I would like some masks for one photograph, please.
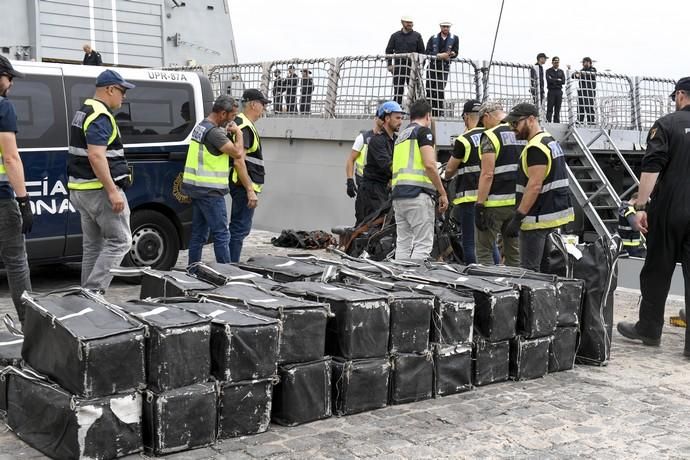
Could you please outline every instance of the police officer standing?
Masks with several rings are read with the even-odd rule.
[[[346,162],[346,193],[351,198],[355,198],[355,215],[356,221],[355,226],[358,226],[364,216],[359,215],[357,210],[362,208],[356,204],[361,198],[361,194],[358,195],[358,190],[361,185],[362,178],[366,161],[368,146],[369,142],[373,136],[381,132],[382,126],[382,120],[376,116],[374,120],[374,125],[372,130],[362,130],[355,139],[351,149],[351,152]]]
[[[481,166],[475,210],[475,225],[477,229],[476,244],[477,262],[490,265],[493,261],[492,253],[498,234],[502,235],[505,264],[511,266],[520,266],[518,235],[508,236],[505,232],[506,227],[513,217],[516,199],[516,187],[519,156],[526,142],[518,140],[508,124],[503,122],[506,115],[501,104],[497,102],[487,101],[481,106],[479,114],[481,121],[486,128],[481,138],[479,151],[481,162]]]
[[[244,153],[242,132],[234,122],[238,109],[238,102],[226,95],[221,95],[214,102],[211,113],[194,128],[187,155],[183,176],[182,190],[192,199],[192,226],[189,247],[188,265],[201,261],[202,247],[208,241],[209,231],[213,238],[215,258],[218,263],[230,263],[228,219],[225,197],[229,192],[228,184],[229,168],[228,156],[234,159],[240,159]],[[228,138],[228,132],[234,136],[234,142]]]
[[[125,93],[136,86],[122,79],[119,73],[107,69],[97,77],[95,97],[86,100],[83,105],[74,115],[71,124],[69,153],[67,167],[70,200],[80,214],[83,239],[83,248],[81,282],[83,288],[104,292],[113,280],[109,270],[118,267],[131,248],[130,211],[125,193],[131,182],[130,172],[116,120],[111,111],[120,108],[125,98]]]
[[[690,173],[690,88],[690,76],[678,80],[670,98],[675,101],[676,111],[657,120],[649,131],[646,152],[642,161],[638,198],[632,203],[637,211],[640,231],[647,236],[647,256],[640,274],[641,299],[638,323],[620,322],[617,326],[618,332],[628,339],[641,340],[643,344],[651,346],[660,345],[664,320],[665,304],[676,262],[682,262],[685,285],[685,305],[690,305],[690,183],[688,179]],[[690,358],[690,328],[686,328],[684,355]]]
[[[426,100],[420,99],[410,105],[410,125],[400,132],[395,144],[392,165],[392,197],[395,214],[397,235],[395,256],[396,260],[425,260],[430,257],[434,239],[435,207],[435,200],[437,192],[439,199],[438,211],[443,214],[448,206],[448,198],[437,169],[437,159],[434,147],[434,138],[430,129],[431,121],[431,106]]]
[[[396,133],[402,123],[403,110],[397,102],[387,101],[379,107],[377,114],[382,124],[381,132],[370,139],[366,157],[362,182],[358,192],[360,198],[357,203],[356,215],[360,216],[360,223],[370,217],[376,212],[380,210],[389,199],[389,185],[392,175],[391,167]]]
[[[24,322],[24,307],[21,301],[21,296],[24,291],[31,291],[30,274],[26,254],[24,234],[31,231],[33,220],[29,197],[26,190],[22,160],[19,155],[16,142],[17,124],[17,117],[14,106],[7,98],[14,78],[22,78],[23,74],[15,70],[7,58],[0,56],[0,256],[6,270],[9,288],[20,322]]]
[[[242,97],[243,111],[236,117],[235,121],[242,133],[245,155],[233,159],[233,163],[230,174],[230,193],[232,201],[229,229],[230,234],[229,245],[230,258],[231,262],[239,262],[244,239],[250,234],[254,212],[258,204],[257,194],[261,192],[264,182],[265,174],[261,140],[254,124],[263,114],[266,106],[270,101],[257,89],[246,89]]]
[[[520,103],[514,107],[503,121],[510,124],[518,140],[529,141],[521,152],[516,191],[517,208],[503,235],[507,238],[513,238],[519,235],[519,240],[521,267],[530,270],[539,271],[548,234],[574,220],[574,212],[571,204],[567,171],[564,154],[559,143],[549,133],[542,130],[538,122],[539,110],[534,104]]]
[[[440,23],[440,32],[430,37],[427,43],[425,53],[431,57],[428,66],[426,82],[426,98],[431,102],[432,108],[432,117],[443,116],[444,100],[445,96],[444,93],[450,69],[450,60],[457,57],[459,49],[459,42],[458,37],[450,32],[452,23],[445,21]]]
[[[413,30],[413,21],[411,17],[407,16],[402,16],[401,21],[402,29],[393,33],[390,37],[385,52],[386,54],[425,53],[425,49],[422,37],[419,33]],[[403,57],[394,59],[389,58],[387,61],[387,68],[389,72],[393,74],[394,100],[397,104],[402,104],[405,87],[409,81],[412,63],[410,58]]]

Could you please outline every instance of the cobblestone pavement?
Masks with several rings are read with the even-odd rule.
[[[267,433],[226,441],[209,448],[170,455],[168,459],[201,459],[384,458],[388,459],[413,458],[667,458],[690,457],[690,362],[682,356],[684,330],[666,325],[661,348],[640,347],[624,339],[614,331],[612,358],[607,367],[576,366],[575,370],[552,374],[540,379],[523,382],[506,382],[482,387],[466,393],[344,417],[337,417],[301,426],[289,428],[272,425]],[[78,284],[79,267],[42,267],[33,271],[34,290],[44,291],[68,284]],[[40,453],[29,447],[8,430],[0,434],[0,460],[42,457]],[[615,321],[636,319],[637,294],[618,291],[615,298]],[[254,232],[247,243],[245,256],[255,253],[285,253],[269,244],[270,233]],[[115,301],[137,296],[139,288],[116,281],[107,296]],[[0,312],[11,311],[5,278],[0,276]],[[675,314],[682,303],[669,301],[666,315]],[[210,250],[206,247],[205,258],[211,257]]]

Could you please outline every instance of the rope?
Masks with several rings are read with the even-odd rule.
[[[492,64],[499,31],[500,27],[505,0],[501,0],[501,6],[497,23],[492,49],[489,62],[487,68],[486,76],[487,82],[489,77],[490,69]],[[486,100],[487,96],[487,92],[485,90],[484,99]]]

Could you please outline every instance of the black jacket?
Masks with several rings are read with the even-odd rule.
[[[585,90],[596,90],[596,73],[597,71],[595,67],[583,68],[575,75],[579,80],[579,88]]]
[[[85,65],[91,65],[98,66],[102,65],[102,59],[100,53],[94,50],[89,54],[85,53],[82,64]]]
[[[422,37],[418,32],[414,31],[405,34],[401,29],[391,35],[387,46],[385,50],[385,54],[394,54],[411,53],[415,52],[420,53],[425,53],[425,48]],[[393,64],[389,58],[388,65]]]
[[[547,86],[548,90],[561,90],[565,82],[565,73],[560,69],[556,69],[552,67],[545,71]]]
[[[380,133],[375,135],[370,139],[367,150],[366,163],[364,167],[363,180],[379,183],[388,184],[392,177],[392,162],[395,140],[389,137],[385,130]]]

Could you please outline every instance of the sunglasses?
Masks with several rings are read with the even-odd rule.
[[[116,85],[113,85],[113,87],[121,92],[124,97],[125,93],[126,95],[127,89]]]
[[[515,129],[521,121],[525,120],[530,117],[528,116],[526,116],[510,122],[509,124],[511,128]]]

